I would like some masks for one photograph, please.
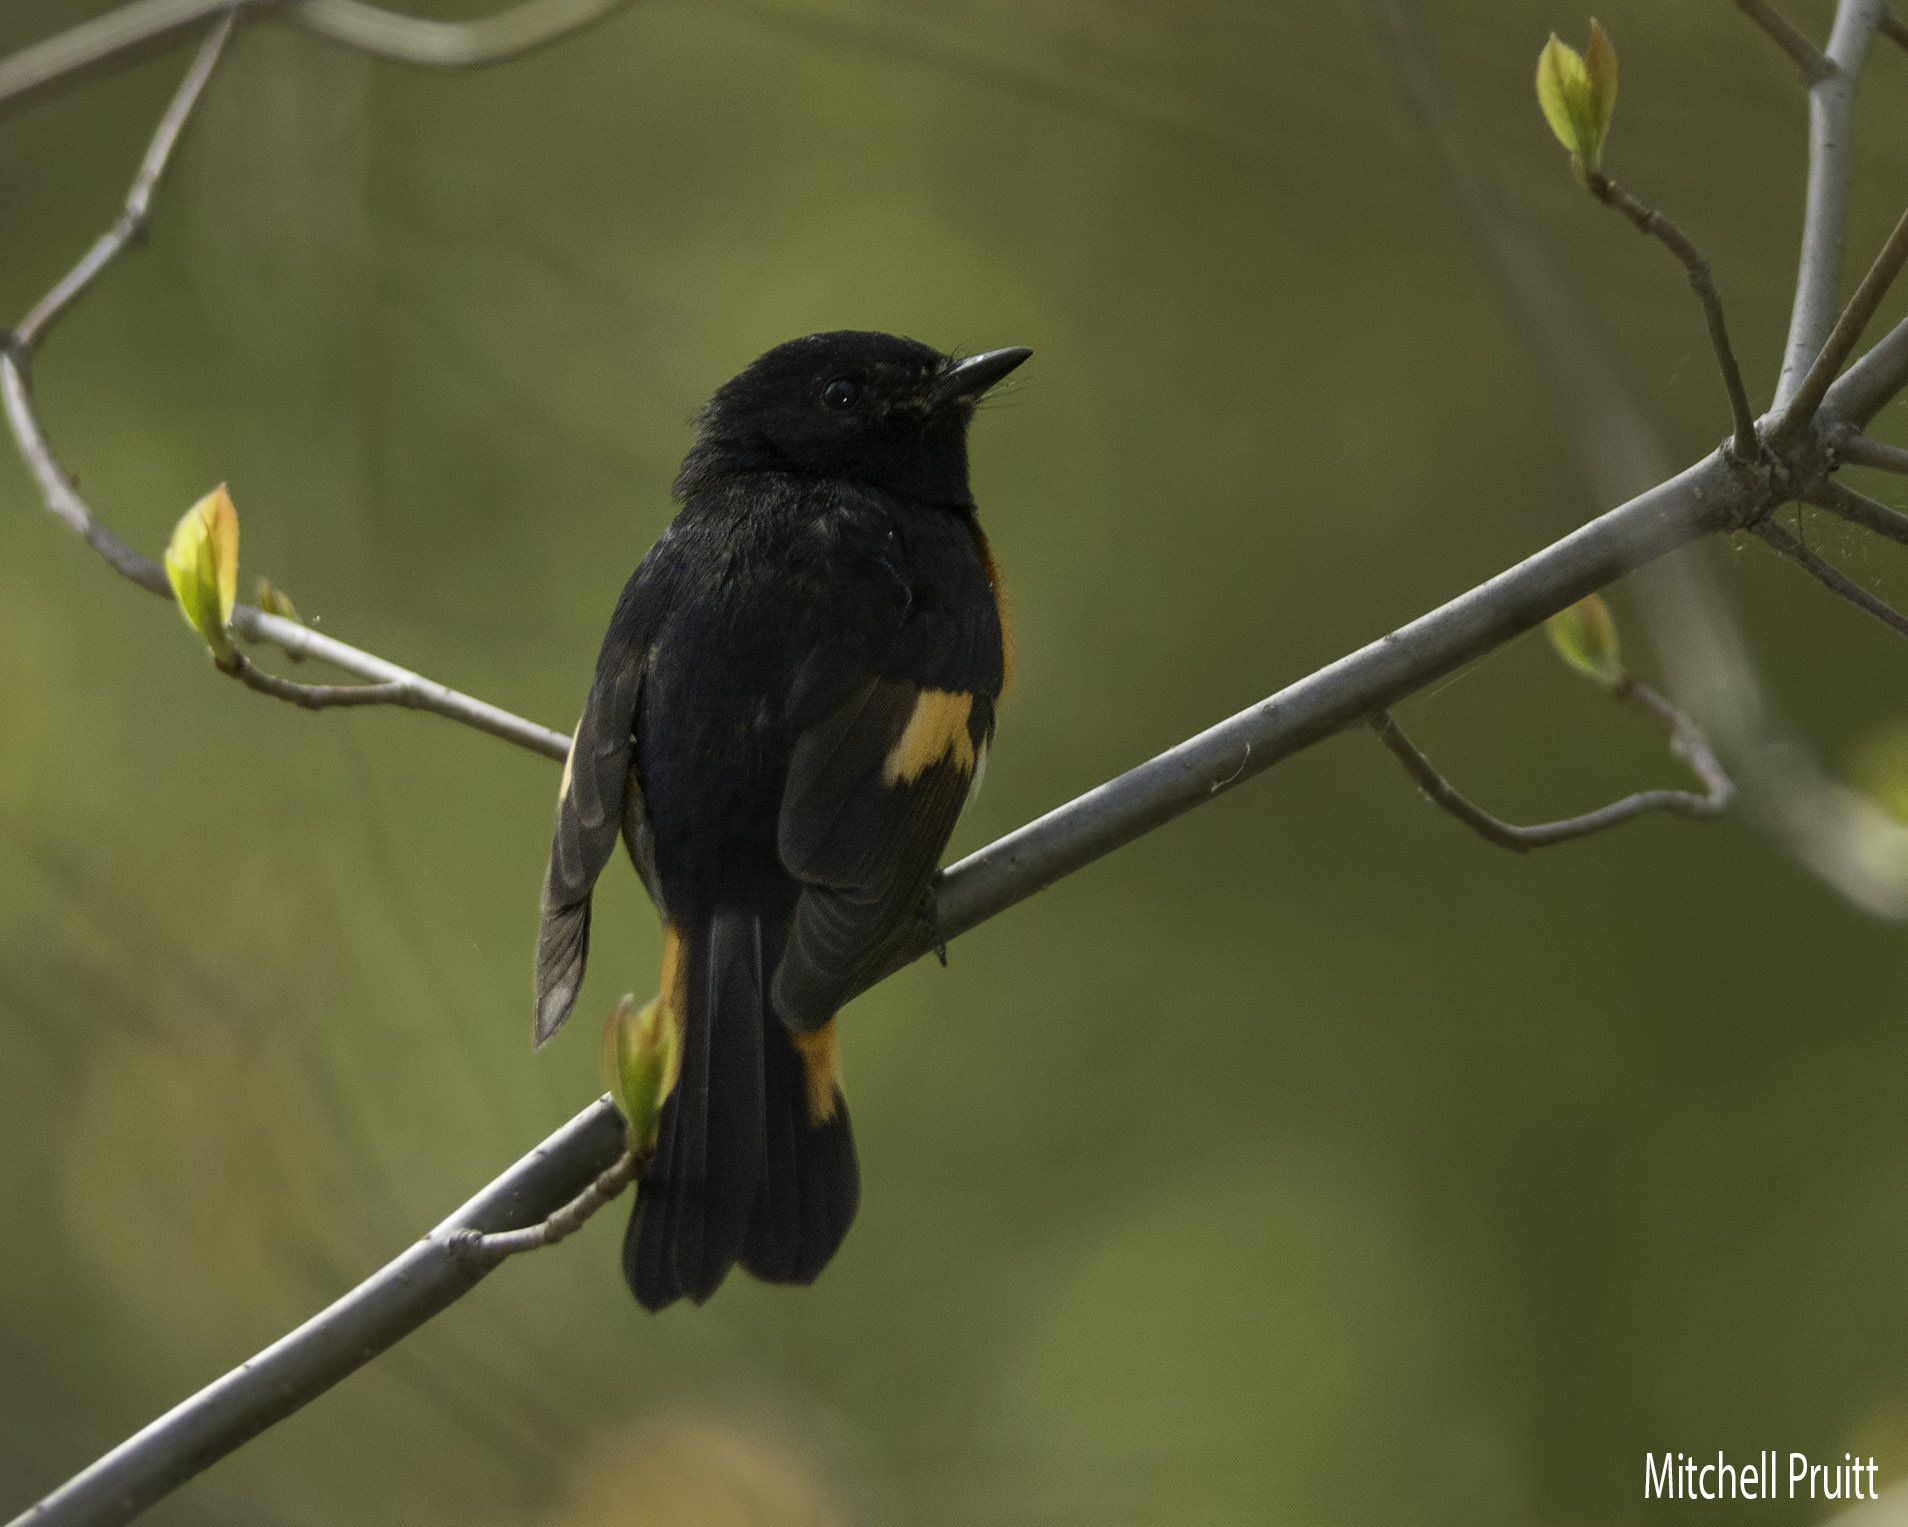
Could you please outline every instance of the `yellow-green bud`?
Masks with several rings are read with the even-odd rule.
[[[653,1146],[661,1106],[675,1085],[680,1061],[680,1020],[657,997],[637,1010],[633,993],[621,997],[604,1025],[602,1063],[611,1097],[626,1121],[629,1149],[640,1156]]]
[[[1617,630],[1608,606],[1598,594],[1592,594],[1546,621],[1546,631],[1554,648],[1571,668],[1603,687],[1614,689],[1626,682],[1628,676],[1622,664]]]
[[[177,524],[164,556],[164,567],[183,616],[207,647],[218,667],[229,672],[238,665],[238,656],[229,638],[228,625],[235,600],[239,533],[236,511],[223,483],[192,506]]]

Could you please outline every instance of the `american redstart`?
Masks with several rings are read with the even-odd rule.
[[[680,1061],[624,1242],[624,1274],[643,1307],[708,1299],[736,1261],[768,1282],[810,1283],[839,1247],[859,1206],[859,1170],[841,1083],[834,1016],[856,985],[910,928],[993,735],[996,704],[1011,675],[1012,651],[1002,584],[970,494],[965,436],[979,398],[1032,353],[1015,347],[957,359],[904,337],[844,330],[797,339],[769,351],[713,395],[673,488],[681,510],[637,566],[614,610],[563,776],[536,959],[535,1039],[545,1042],[567,1018],[585,972],[592,888],[621,836],[666,925],[659,1001],[681,1036]]]

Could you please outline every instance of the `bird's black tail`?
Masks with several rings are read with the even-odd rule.
[[[835,1074],[832,1023],[818,1036],[794,1037],[774,1012],[766,993],[781,937],[753,911],[717,911],[686,929],[670,928],[662,995],[682,1016],[684,1040],[679,1077],[660,1115],[655,1152],[646,1170],[624,1244],[624,1274],[639,1304],[656,1311],[684,1296],[699,1304],[709,1298],[738,1259],[754,1275],[772,1282],[810,1283],[838,1248],[859,1206],[859,1178],[851,1128]]]

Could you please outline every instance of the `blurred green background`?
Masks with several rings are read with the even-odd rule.
[[[1737,819],[1704,828],[1660,819],[1523,861],[1481,844],[1423,802],[1371,737],[1337,738],[1020,907],[856,1003],[843,1027],[866,1197],[845,1251],[809,1291],[731,1281],[708,1307],[642,1317],[617,1275],[620,1206],[562,1249],[512,1263],[444,1318],[151,1513],[163,1524],[1586,1523],[1668,1519],[1638,1492],[1643,1451],[1875,1453],[1884,1487],[1908,1471],[1908,935],[1852,913]],[[557,727],[571,725],[620,583],[662,525],[694,408],[761,349],[821,327],[888,327],[951,349],[1029,343],[1037,358],[975,428],[975,488],[1014,592],[1022,664],[987,782],[954,847],[971,848],[1479,581],[1594,512],[1546,381],[1478,270],[1360,7],[1187,0],[652,0],[536,56],[475,74],[426,75],[264,21],[242,30],[159,202],[155,236],[60,325],[37,366],[44,421],[94,505],[152,556],[185,506],[223,479],[241,510],[245,577],[268,572],[324,630]],[[406,712],[300,713],[221,680],[173,611],[117,580],[45,513],[9,450],[0,486],[0,1504],[7,1513],[352,1285],[597,1093],[595,1020],[623,989],[652,990],[659,938],[626,864],[608,875],[582,1018],[542,1055],[529,1052],[528,964],[557,769],[470,731]],[[1758,404],[1773,384],[1793,272],[1807,113],[1790,64],[1728,5],[1601,0],[1624,73],[1608,166],[1711,253]],[[1530,96],[1539,44],[1587,18],[1536,0],[1425,0],[1413,24],[1478,167],[1563,264],[1687,459],[1727,432],[1698,312],[1673,261],[1581,195]],[[1679,777],[1659,738],[1525,639],[1400,711],[1445,769],[1500,814],[1535,821]],[[0,318],[20,315],[109,221],[190,45],[0,117]],[[1725,558],[1773,685],[1831,760],[1908,707],[1901,648],[1758,547]],[[1850,243],[1865,262],[1908,194],[1908,56],[1878,41],[1862,95]],[[97,0],[7,0],[0,51],[104,10]],[[1824,525],[1813,534],[1900,603],[1903,559]],[[1803,1523],[1829,1506],[1699,1507],[1707,1519]],[[1796,21],[1825,36],[1829,0],[1790,0]]]

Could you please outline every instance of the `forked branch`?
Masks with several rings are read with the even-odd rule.
[[[1661,694],[1631,678],[1612,692],[1615,697],[1644,709],[1670,727],[1672,754],[1686,763],[1704,785],[1704,793],[1661,789],[1634,793],[1597,810],[1560,820],[1525,827],[1507,823],[1475,804],[1446,779],[1401,730],[1387,710],[1372,716],[1369,725],[1429,799],[1492,844],[1521,854],[1602,832],[1656,811],[1691,819],[1709,819],[1724,813],[1734,797],[1734,786],[1695,723]]]
[[[87,504],[60,463],[38,419],[32,396],[31,367],[34,350],[56,321],[117,257],[138,242],[149,220],[151,199],[235,24],[237,10],[229,7],[217,18],[168,107],[141,162],[118,220],[32,310],[0,347],[0,399],[17,444],[49,508],[116,571],[142,589],[171,601],[173,593],[163,567],[127,546]],[[369,682],[359,686],[305,685],[272,676],[241,656],[233,675],[255,691],[311,709],[386,704],[438,714],[560,761],[568,752],[567,737],[281,617],[237,604],[231,618],[232,630],[247,641],[273,643],[293,656],[317,658]]]
[[[489,1270],[512,1255],[553,1246],[572,1235],[635,1180],[643,1164],[634,1152],[627,1149],[571,1200],[535,1224],[517,1229],[488,1231],[466,1228],[437,1232],[457,1257]]]
[[[1812,84],[1835,73],[1835,65],[1811,43],[1800,31],[1765,0],[1735,0],[1738,9],[1757,23],[1771,38],[1800,68],[1805,81]]]
[[[1796,440],[1809,424],[1908,257],[1908,210],[1904,213],[1864,276],[1794,394],[1772,428],[1771,441],[1779,446]]]

